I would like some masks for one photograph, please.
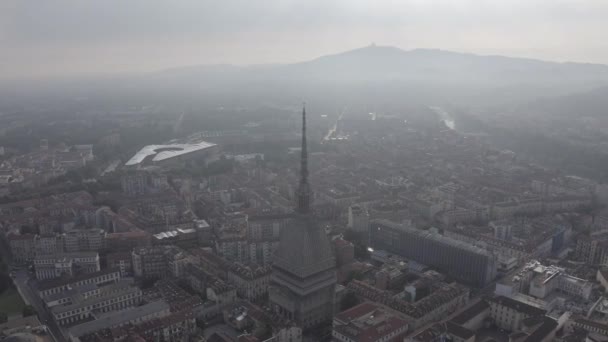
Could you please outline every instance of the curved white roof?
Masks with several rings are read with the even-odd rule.
[[[149,145],[144,147],[139,151],[129,160],[124,164],[127,166],[131,166],[139,164],[149,157],[153,156],[151,161],[156,162],[176,157],[190,153],[210,148],[217,144],[206,142],[198,142],[200,143],[188,144],[177,144],[155,145]]]

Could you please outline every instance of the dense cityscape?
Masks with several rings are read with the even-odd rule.
[[[341,115],[334,121],[309,110],[310,126],[306,132],[306,113],[293,108],[284,124],[272,129],[256,130],[258,123],[246,123],[242,130],[202,131],[140,147],[121,161],[110,154],[98,156],[96,151],[121,150],[123,137],[115,131],[87,144],[70,145],[44,138],[26,154],[4,148],[0,213],[3,267],[10,276],[2,294],[2,334],[31,333],[50,341],[432,341],[449,341],[573,341],[574,336],[589,338],[608,335],[608,300],[604,295],[608,274],[608,215],[601,205],[608,196],[607,187],[590,179],[568,175],[519,158],[516,153],[491,147],[484,137],[452,130],[447,111],[418,122],[372,113]],[[270,142],[286,147],[280,154],[255,142]],[[136,122],[136,113],[120,119]],[[426,113],[436,113],[438,108],[428,108]]]
[[[608,342],[608,1],[602,0],[423,0],[376,1],[364,0],[144,0],[0,0],[0,342]]]

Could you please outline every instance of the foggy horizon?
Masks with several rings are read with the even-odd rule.
[[[112,1],[82,3],[66,0],[46,2],[8,0],[0,4],[0,46],[4,52],[0,60],[0,79],[11,79],[156,71],[185,66],[228,64],[244,66],[262,64],[287,64],[305,61],[370,45],[393,46],[404,50],[435,49],[482,55],[495,55],[551,61],[608,64],[608,48],[602,33],[608,31],[608,3],[600,1],[585,1],[573,3],[544,0],[532,3],[520,1],[478,3],[474,1],[410,1],[395,3],[372,4],[366,1],[340,1],[327,4],[322,1],[296,1],[256,4],[245,1],[229,1],[218,4],[196,1],[169,2],[156,1],[123,3]]]

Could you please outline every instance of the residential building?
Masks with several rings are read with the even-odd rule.
[[[65,252],[99,251],[104,245],[106,232],[101,229],[74,229],[65,233]]]
[[[35,246],[35,252],[38,256],[38,254],[51,254],[60,253],[64,252],[64,236],[59,234],[55,235],[53,234],[51,235],[40,235],[36,237]]]
[[[246,265],[235,263],[228,271],[227,276],[227,280],[235,286],[239,297],[251,301],[255,301],[266,297],[268,293],[268,289],[272,268],[268,266]]]
[[[76,253],[60,253],[44,255],[46,254],[37,255],[34,260],[34,267],[37,280],[43,280],[57,278],[64,276],[72,276],[78,274],[94,273],[100,270],[99,256],[97,252],[80,252]]]
[[[435,322],[443,319],[457,310],[463,307],[468,303],[469,291],[467,287],[456,283],[449,284],[443,283],[439,283],[434,287],[429,295],[413,303],[401,298],[397,297],[391,292],[378,289],[373,286],[361,281],[353,280],[348,284],[347,288],[358,296],[381,304],[401,313],[414,330],[431,322]]]
[[[137,196],[146,194],[147,190],[147,173],[141,171],[137,172],[138,171],[127,174],[121,176],[121,185],[123,193],[129,196]]]
[[[15,263],[22,264],[29,262],[33,260],[35,255],[35,243],[36,237],[32,234],[25,234],[21,235],[17,234],[9,234],[7,238],[11,252],[12,258]]]
[[[132,264],[133,272],[136,277],[149,278],[159,278],[163,279],[173,277],[180,277],[187,262],[185,252],[177,246],[155,246],[153,247],[143,247],[134,249],[131,254],[132,258]]]
[[[122,277],[129,276],[133,276],[132,258],[131,253],[127,252],[117,252],[113,253],[106,254],[106,263],[108,268],[120,270]]]
[[[408,330],[409,326],[407,321],[403,319],[396,313],[375,303],[365,302],[338,314],[334,316],[332,333],[333,341],[344,342],[379,342],[402,341],[405,334]]]
[[[131,324],[137,324],[157,318],[165,317],[171,315],[169,304],[162,300],[151,302],[140,306],[127,308],[119,312],[118,314],[114,312],[101,315],[94,320],[86,322],[73,326],[68,329],[68,334],[72,341],[83,341],[82,337],[91,334],[113,328],[121,327]]]
[[[489,298],[488,303],[490,306],[490,314],[496,325],[500,328],[509,331],[520,331],[522,328],[524,319],[537,316],[545,316],[546,311],[526,303],[521,302],[511,298],[502,296]]]
[[[590,298],[593,286],[591,282],[587,280],[578,278],[567,274],[564,268],[553,266],[546,266],[535,260],[529,262],[513,276],[512,280],[501,284],[502,289],[512,293],[520,292],[536,298],[543,299],[549,296],[553,291],[558,290],[571,296],[586,300]]]
[[[83,274],[68,278],[60,278],[44,280],[39,282],[37,287],[41,298],[58,293],[69,290],[73,288],[89,284],[93,284],[97,285],[117,282],[121,277],[120,271],[115,269],[106,269],[93,273],[87,274]]]
[[[126,308],[139,305],[141,301],[142,293],[138,287],[133,286],[132,282],[123,280],[101,287],[98,295],[84,298],[80,296],[74,296],[67,304],[53,306],[50,310],[55,321],[60,325],[73,325],[76,323],[93,319],[104,313],[122,310]]]
[[[197,329],[196,319],[195,314],[191,311],[186,310],[172,313],[164,317],[156,318],[134,325],[126,326],[116,329],[112,329],[111,332],[115,340],[120,340],[125,337],[128,340],[134,339],[138,337],[146,341],[183,341],[190,337]]]
[[[135,230],[131,231],[111,233],[106,235],[105,240],[105,245],[108,250],[113,252],[122,251],[126,251],[131,252],[135,248],[143,247],[147,247],[151,246],[151,235],[143,230]]]
[[[475,333],[468,329],[460,326],[450,321],[446,322],[438,323],[404,340],[406,342],[431,342],[440,341],[463,342],[475,342]]]

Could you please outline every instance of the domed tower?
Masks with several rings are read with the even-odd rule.
[[[312,190],[308,181],[308,160],[306,136],[306,113],[304,108],[302,114],[302,138],[300,180],[297,192],[297,206],[292,219],[282,230],[280,234],[280,243],[274,255],[272,272],[269,291],[269,299],[273,310],[282,317],[293,321],[304,330],[311,328],[323,323],[331,322],[334,304],[336,279],[335,260],[329,240],[325,231],[317,222],[311,211]]]

